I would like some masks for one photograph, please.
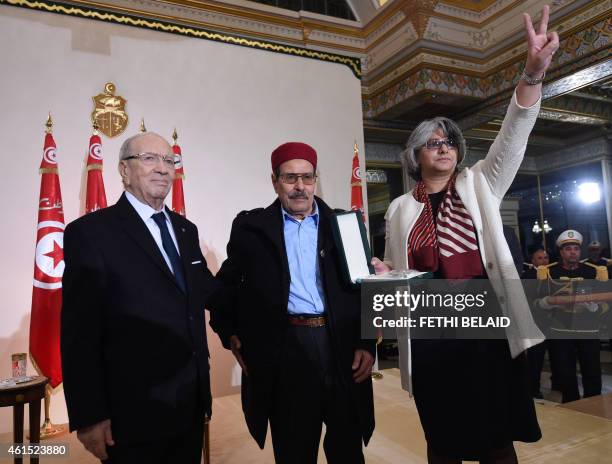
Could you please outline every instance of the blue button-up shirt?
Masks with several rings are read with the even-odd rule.
[[[322,314],[324,310],[324,303],[323,290],[318,263],[317,247],[319,215],[318,208],[315,201],[312,214],[301,221],[293,217],[281,208],[284,221],[284,238],[290,273],[290,283],[288,309],[289,314]]]

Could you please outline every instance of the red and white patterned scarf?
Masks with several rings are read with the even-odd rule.
[[[409,267],[420,271],[441,272],[443,278],[450,279],[467,279],[484,275],[484,270],[480,256],[476,234],[472,219],[456,191],[455,184],[456,175],[453,175],[446,187],[446,192],[436,212],[436,221],[434,221],[434,214],[423,180],[419,182],[413,192],[414,198],[425,206],[410,233],[408,241],[408,255]]]

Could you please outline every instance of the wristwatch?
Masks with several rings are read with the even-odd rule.
[[[545,77],[546,73],[544,72],[541,77],[537,78],[527,73],[526,70],[523,70],[521,77],[527,84],[532,85],[536,85],[542,83]]]

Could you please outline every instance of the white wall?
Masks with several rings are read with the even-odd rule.
[[[0,284],[0,378],[10,377],[10,353],[27,352],[39,181],[38,168],[42,153],[44,123],[49,109],[53,115],[66,222],[79,216],[87,144],[91,131],[89,116],[93,108],[91,97],[101,92],[106,82],[115,82],[118,94],[126,98],[130,123],[124,135],[114,139],[103,138],[105,161],[104,177],[108,201],[112,204],[122,192],[116,167],[118,149],[125,136],[137,133],[141,116],[145,118],[147,129],[169,137],[175,125],[183,151],[186,176],[185,190],[187,217],[198,225],[203,249],[211,269],[215,273],[223,260],[232,220],[240,210],[269,205],[275,197],[269,179],[269,154],[279,144],[288,141],[304,141],[314,146],[319,154],[320,177],[319,193],[331,206],[348,208],[350,200],[349,187],[353,141],[363,148],[363,137],[360,83],[346,66],[208,41],[58,15],[30,11],[2,5],[0,9],[0,86],[3,104],[0,128],[0,139],[4,144],[4,177],[1,183],[3,237],[0,248],[4,271]],[[230,353],[221,348],[216,336],[208,329],[212,355],[213,394],[219,396],[236,390],[235,368]],[[68,421],[62,391],[52,397],[52,419],[58,423]],[[10,431],[12,421],[9,407],[0,409],[0,433]]]

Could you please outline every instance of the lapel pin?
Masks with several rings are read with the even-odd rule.
[[[321,249],[320,252],[320,256],[321,258],[325,258],[325,256],[326,254],[324,249]]]
[[[186,232],[186,229],[182,227],[181,230],[182,232]]]

